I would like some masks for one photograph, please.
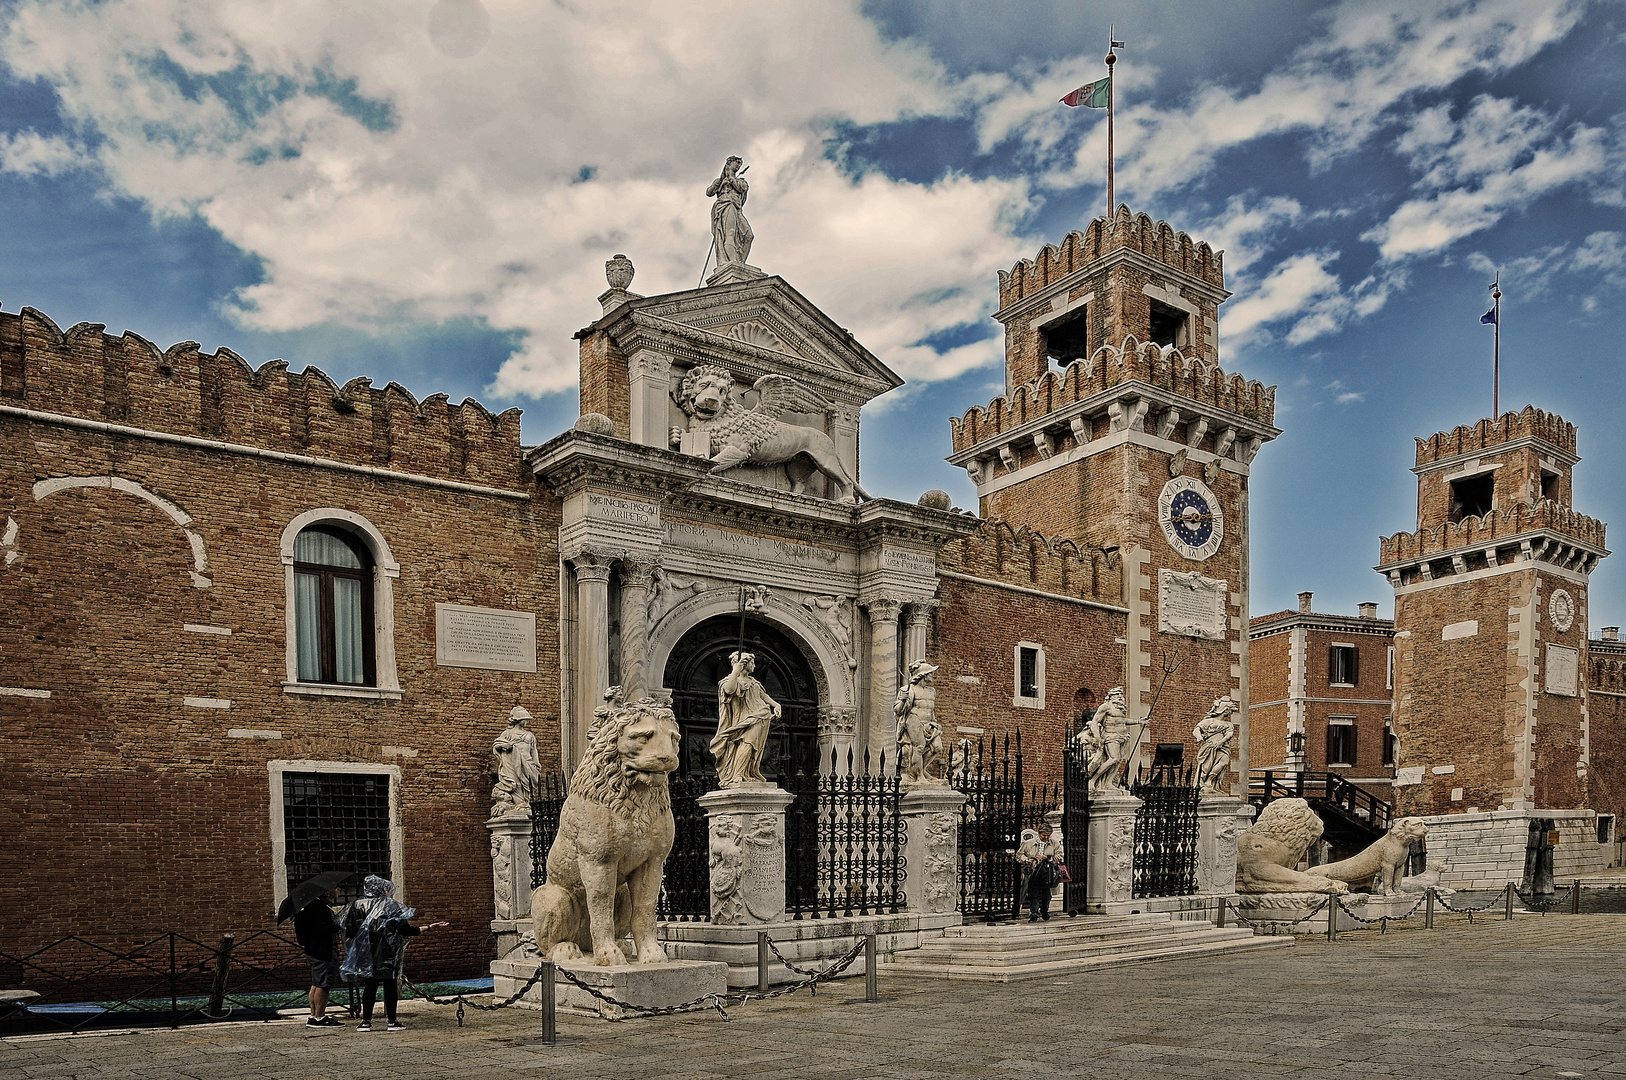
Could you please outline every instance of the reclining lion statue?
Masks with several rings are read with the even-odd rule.
[[[1401,893],[1401,880],[1410,853],[1426,836],[1426,826],[1421,818],[1407,817],[1397,820],[1385,835],[1352,858],[1315,867],[1316,872],[1326,877],[1358,886],[1371,882],[1372,891],[1381,896]]]
[[[678,764],[679,732],[671,709],[647,699],[618,706],[602,720],[573,776],[546,864],[547,882],[533,892],[531,906],[538,953],[555,962],[577,960],[590,951],[596,964],[607,967],[629,963],[619,944],[630,932],[640,965],[666,961],[666,955],[656,936],[657,908],[664,862],[675,840],[668,781]]]
[[[1341,895],[1350,891],[1346,882],[1326,877],[1319,866],[1308,874],[1294,869],[1309,845],[1321,837],[1325,826],[1302,798],[1286,798],[1273,800],[1265,806],[1254,823],[1237,840],[1237,892],[1243,893],[1315,892]]]
[[[696,422],[692,429],[705,433],[713,474],[742,465],[785,465],[795,494],[801,494],[808,479],[816,472],[829,477],[837,501],[871,498],[847,472],[830,437],[818,429],[783,422],[779,417],[783,411],[826,414],[831,406],[789,376],[771,374],[760,377],[751,387],[760,397],[755,409],[748,409],[731,394],[735,379],[729,370],[716,365],[698,364],[687,372],[674,399],[683,412]],[[672,432],[674,448],[682,435],[675,427]]]

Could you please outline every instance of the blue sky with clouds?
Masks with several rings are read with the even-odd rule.
[[[1231,299],[1221,310],[1221,364],[1277,386],[1279,440],[1259,453],[1253,478],[1253,610],[1288,608],[1305,588],[1325,612],[1391,596],[1376,573],[1377,537],[1414,525],[1413,438],[1490,415],[1490,328],[1478,324],[1496,270],[1504,283],[1503,408],[1537,404],[1581,426],[1576,509],[1626,528],[1626,396],[1620,392],[1621,314],[1626,298],[1626,10],[1621,0],[1399,0],[1083,3],[1076,0],[538,4],[531,0],[284,0],[255,4],[174,0],[0,1],[0,304],[136,331],[163,346],[184,338],[329,372],[524,408],[526,441],[548,439],[576,416],[574,331],[595,316],[604,258],[625,251],[644,294],[693,286],[709,243],[706,185],[729,152],[750,162],[753,262],[788,279],[910,381],[866,414],[863,481],[873,493],[909,500],[935,486],[972,505],[970,482],[947,464],[948,418],[1000,390],[994,273],[1104,211],[1104,113],[1060,108],[1057,97],[1099,74],[1109,22],[1128,45],[1118,66],[1118,199],[1224,249]],[[1591,626],[1626,622],[1626,554],[1595,572]]]

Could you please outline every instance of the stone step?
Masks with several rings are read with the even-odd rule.
[[[1291,937],[1254,937],[1228,942],[1172,945],[1160,948],[1109,954],[1090,958],[1045,961],[1004,967],[981,965],[931,964],[900,961],[883,969],[886,973],[909,977],[937,978],[960,981],[1005,982],[1025,981],[1098,969],[1144,964],[1246,951],[1255,951],[1293,946]]]
[[[1219,943],[1251,940],[1254,935],[1249,928],[1170,929],[1142,928],[1131,934],[1083,937],[1044,943],[1013,945],[1002,949],[990,947],[975,948],[944,947],[943,943],[930,943],[901,957],[899,962],[912,963],[947,962],[957,964],[1018,964],[1041,960],[1079,958],[1139,951],[1174,943]]]

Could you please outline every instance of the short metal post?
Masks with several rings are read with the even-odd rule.
[[[1426,890],[1425,909],[1425,919],[1424,923],[1425,929],[1433,929],[1434,913],[1435,893],[1434,888],[1430,887]]]
[[[758,931],[758,991],[765,994],[769,991],[769,977],[768,973],[769,957],[769,937],[767,931]]]
[[[169,978],[171,994],[171,1029],[178,1029],[179,1025],[178,990],[178,973],[176,961],[176,953],[175,932],[169,932]]]
[[[879,1000],[878,985],[876,935],[872,933],[866,936],[865,945],[866,980],[866,1002],[875,1002]]]
[[[1505,888],[1505,902],[1504,921],[1510,921],[1513,917],[1513,885],[1510,881]]]
[[[1337,903],[1336,896],[1329,894],[1327,902],[1327,941],[1332,942],[1336,941]]]
[[[1572,886],[1571,914],[1580,914],[1580,901],[1581,883],[1580,879],[1574,879]]]
[[[209,1012],[210,1019],[219,1019],[224,1011],[224,1001],[229,972],[230,956],[234,943],[234,934],[223,934],[217,952],[216,967],[210,999]]]
[[[541,996],[541,1008],[543,1023],[541,1042],[548,1045],[555,1045],[557,1041],[556,1022],[556,966],[553,961],[543,960],[542,965],[542,977],[540,981]]]

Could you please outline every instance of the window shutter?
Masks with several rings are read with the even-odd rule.
[[[1352,767],[1357,763],[1358,759],[1358,743],[1357,743],[1358,731],[1354,725],[1350,725],[1347,729],[1348,735],[1348,762]]]
[[[1359,651],[1355,648],[1351,648],[1347,650],[1349,662],[1348,682],[1353,685],[1359,683]]]
[[[1338,682],[1337,659],[1337,646],[1328,646],[1327,679],[1329,683]]]

